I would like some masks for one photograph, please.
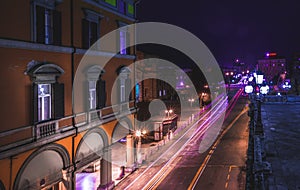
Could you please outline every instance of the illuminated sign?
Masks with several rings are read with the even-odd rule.
[[[257,78],[256,83],[258,84],[262,84],[263,82],[264,76],[262,75],[257,75]]]
[[[269,53],[266,53],[267,58],[268,57],[272,57],[277,56],[277,53],[273,52]]]

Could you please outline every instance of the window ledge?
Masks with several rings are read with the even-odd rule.
[[[68,53],[72,53],[73,49],[74,48],[69,47],[65,47],[59,46],[42,44],[27,42],[14,40],[4,39],[0,39],[0,47],[9,48],[14,48],[30,50],[34,50],[51,52]]]
[[[135,59],[135,55],[121,54],[117,54],[109,52],[99,51],[92,50],[80,49],[76,49],[76,53],[80,54],[84,54],[88,53],[86,54],[93,56],[97,56],[114,57],[128,59]]]

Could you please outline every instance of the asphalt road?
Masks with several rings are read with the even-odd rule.
[[[239,171],[237,174],[237,168],[244,168],[246,157],[246,152],[248,140],[248,134],[246,130],[248,125],[248,117],[244,109],[247,102],[247,98],[241,96],[237,101],[232,104],[233,106],[227,110],[226,119],[223,123],[222,129],[224,130],[229,126],[230,129],[222,139],[228,139],[223,141],[218,140],[215,142],[220,142],[217,146],[215,143],[213,150],[208,149],[204,152],[200,153],[199,145],[205,141],[207,132],[199,132],[199,135],[195,135],[190,142],[186,145],[182,151],[177,154],[169,161],[167,167],[165,164],[167,160],[160,165],[156,164],[149,168],[141,168],[130,175],[114,188],[117,189],[185,189],[191,188],[191,183],[195,185],[196,189],[200,188],[203,189],[220,189],[224,188],[227,182],[226,188],[233,186],[232,182],[235,177],[239,177],[239,181],[243,181]],[[212,124],[217,117],[208,115],[200,120],[199,127],[201,130]],[[213,181],[206,184],[202,184],[203,174],[204,174]],[[240,184],[237,179],[235,184]],[[223,178],[228,181],[222,182]],[[163,145],[163,149],[168,148]],[[157,173],[159,177],[154,177]],[[244,110],[244,114],[240,114]],[[199,175],[199,180],[196,179]],[[205,180],[205,182],[210,180],[203,179]],[[227,177],[230,172],[229,178]],[[168,152],[168,150],[163,151]]]
[[[155,189],[176,189],[180,190],[185,189],[203,189],[207,190],[236,189],[244,189],[245,185],[245,171],[244,171],[246,159],[246,152],[248,144],[248,124],[249,120],[247,113],[244,109],[248,100],[244,97],[240,97],[232,110],[230,110],[223,126],[225,130],[228,126],[228,130],[220,140],[213,148],[201,154],[199,152],[199,145],[201,142],[201,137],[197,139],[185,148],[178,157],[172,164],[173,168],[155,187]]]

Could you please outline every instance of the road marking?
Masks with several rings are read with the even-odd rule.
[[[230,174],[232,170],[232,168],[238,168],[238,166],[234,165],[230,165],[229,168],[227,177],[225,185],[225,189],[227,189],[229,184],[230,176]]]
[[[172,170],[174,168],[170,167],[169,167],[164,173],[162,177],[156,182],[155,186],[153,186],[153,189],[157,189],[157,188],[160,184],[168,175]],[[173,163],[171,164],[177,165],[177,163],[183,158],[181,157],[177,157],[177,160]]]
[[[225,129],[217,139],[210,150],[208,155],[206,157],[204,161],[198,170],[196,174],[193,179],[188,188],[188,190],[190,190],[194,189],[196,184],[200,178],[210,159],[216,148],[216,147],[220,142],[222,138],[226,133],[233,125],[243,114],[247,112],[248,108],[248,107],[245,106],[241,112],[239,114]],[[228,184],[227,185],[228,187]]]

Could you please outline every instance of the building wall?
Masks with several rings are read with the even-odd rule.
[[[84,108],[83,99],[75,102],[78,106],[77,115],[74,114],[74,110],[72,97],[73,85],[73,78],[76,74],[77,69],[86,51],[83,47],[82,41],[82,19],[86,17],[83,10],[88,9],[102,16],[98,30],[100,37],[120,27],[120,23],[130,24],[135,22],[134,15],[130,16],[119,13],[117,9],[112,8],[103,2],[97,3],[91,0],[70,0],[56,1],[56,10],[61,12],[61,45],[50,45],[34,42],[32,35],[32,0],[26,0],[22,1],[12,0],[10,1],[1,1],[0,5],[1,9],[0,23],[2,27],[0,34],[0,65],[1,79],[0,83],[1,93],[0,103],[1,107],[0,150],[0,165],[1,169],[0,178],[6,189],[13,189],[18,181],[27,164],[38,155],[48,150],[59,153],[63,160],[68,160],[62,169],[66,174],[70,190],[74,181],[73,173],[75,168],[74,156],[85,134],[95,131],[103,131],[105,146],[109,146],[115,128],[119,122],[113,114],[112,105],[111,97],[118,105],[117,96],[113,91],[113,85],[118,75],[117,70],[121,67],[131,65],[135,59],[133,46],[130,50],[130,55],[118,55],[112,58],[106,66],[102,79],[106,81],[106,102],[105,107],[96,111],[107,116],[100,121],[97,117],[93,120],[89,118],[91,114]],[[59,119],[55,118],[50,121],[37,123],[33,121],[33,92],[32,87],[33,79],[28,72],[28,66],[34,62],[55,64],[65,72],[56,80],[64,85],[64,117]],[[55,130],[43,137],[37,137],[37,130],[40,125],[45,127],[52,125],[59,126]],[[122,116],[133,126],[134,113],[135,111],[133,101],[128,104],[130,114]],[[97,58],[101,60],[106,53],[110,56],[114,56],[111,52],[102,52]],[[104,169],[111,170],[111,165],[102,162]],[[129,75],[133,85],[135,80],[134,75]],[[101,185],[107,185],[111,181],[101,181]],[[117,41],[112,43],[112,48],[117,48]],[[38,3],[53,2],[49,1],[37,0]],[[130,39],[132,44],[135,35],[131,34]],[[83,85],[79,84],[83,92]],[[110,175],[110,173],[106,174],[101,173],[101,175]]]

